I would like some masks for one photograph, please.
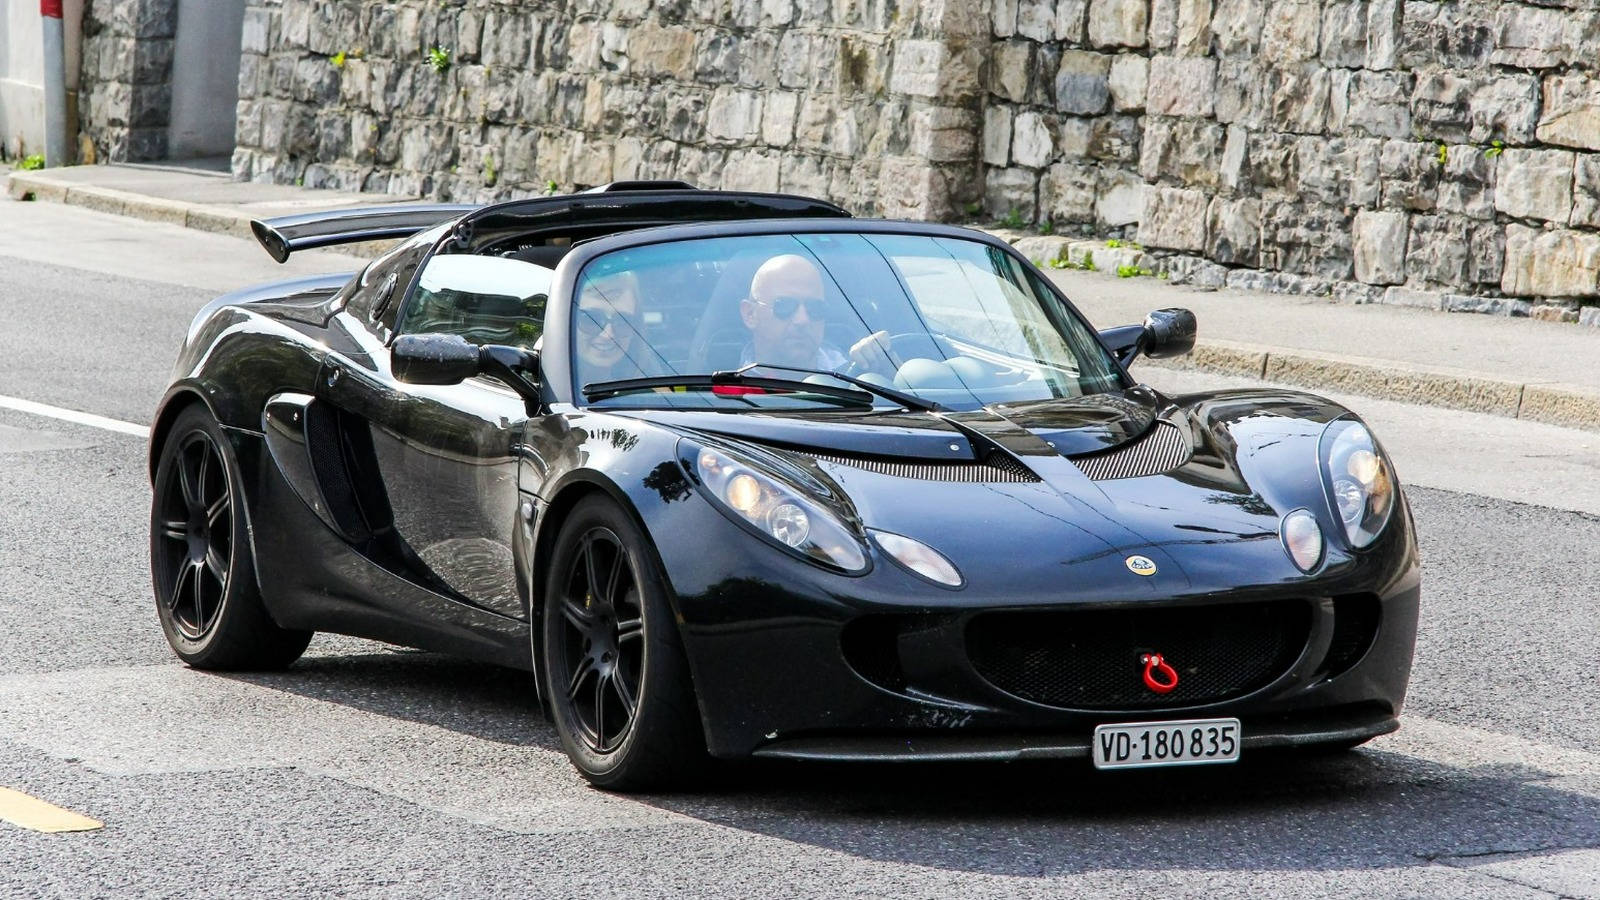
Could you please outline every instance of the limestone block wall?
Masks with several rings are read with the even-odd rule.
[[[1572,319],[1600,293],[1600,3],[1591,0],[1108,0],[992,0],[982,147],[985,215],[1060,233],[1138,239],[1160,269],[1205,283],[1323,293],[1361,301],[1386,301]]]
[[[630,179],[679,178],[707,187],[782,191],[830,197],[868,214],[949,219],[978,197],[981,74],[991,26],[982,0],[251,0],[244,26],[234,173],[246,178],[480,202]]]
[[[166,157],[171,100],[171,80],[177,23],[177,0],[87,0],[84,11],[80,90],[78,104],[81,135],[79,156],[81,162],[154,160]]]
[[[634,178],[680,178],[708,187],[778,190],[828,197],[866,215],[996,222],[1024,231],[1143,244],[1135,265],[1199,283],[1338,295],[1342,298],[1599,321],[1600,275],[1600,0],[543,0],[249,0],[244,26],[234,173],[244,178],[480,202]],[[131,27],[159,30],[167,0],[93,0],[130,11]],[[94,109],[126,108],[130,141],[140,135],[138,92],[126,103],[118,86]],[[157,71],[164,63],[153,51],[133,69]],[[125,45],[106,37],[99,45],[109,57]]]

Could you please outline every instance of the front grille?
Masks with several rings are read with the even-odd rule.
[[[1178,428],[1165,422],[1158,422],[1149,432],[1135,441],[1110,450],[1073,458],[1073,462],[1092,480],[1107,480],[1136,477],[1163,473],[1182,465],[1191,457],[1192,449]]]
[[[1303,599],[1174,608],[986,613],[975,617],[967,627],[967,655],[979,674],[1000,690],[1045,705],[1082,710],[1128,710],[1208,704],[1242,696],[1267,685],[1287,671],[1299,657],[1309,635],[1312,609]],[[1180,676],[1177,688],[1166,694],[1155,693],[1144,685],[1142,655],[1159,652]]]
[[[976,483],[1032,483],[1040,481],[1039,477],[1016,462],[999,454],[992,454],[983,461],[910,460],[887,457],[817,453],[811,454],[817,460],[892,476],[930,481]]]

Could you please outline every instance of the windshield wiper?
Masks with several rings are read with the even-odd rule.
[[[946,411],[942,405],[895,389],[882,386],[835,371],[759,363],[752,363],[735,370],[724,370],[705,375],[675,375],[635,378],[583,385],[582,392],[590,401],[636,391],[664,387],[691,387],[712,388],[723,385],[756,388],[785,392],[811,393],[870,405],[872,396],[881,397],[910,410],[928,412]],[[747,373],[758,368],[831,377],[855,386],[860,390],[796,379],[753,376]]]
[[[882,386],[866,380],[847,375],[841,372],[763,363],[751,363],[731,372],[727,371],[716,373],[712,376],[742,376],[751,369],[758,368],[825,376],[834,378],[856,386],[862,390],[896,403],[909,410],[928,412],[936,412],[945,411],[945,407],[939,404],[896,389]]]
[[[719,386],[737,386],[784,393],[808,393],[870,406],[873,401],[873,392],[788,378],[769,378],[747,376],[742,369],[735,371],[721,371],[709,374],[673,375],[635,378],[586,384],[581,389],[586,399],[593,401],[629,393],[660,388],[688,388],[713,389]]]

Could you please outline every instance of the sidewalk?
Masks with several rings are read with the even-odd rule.
[[[235,182],[229,174],[149,165],[89,165],[30,171],[14,171],[9,174],[9,194],[14,198],[64,203],[98,211],[233,235],[254,241],[249,226],[250,220],[358,205],[402,203],[414,198],[305,189],[293,186]]]
[[[1138,322],[1151,309],[1169,306],[1190,307],[1198,316],[1201,338],[1193,354],[1180,360],[1138,363],[1200,369],[1317,389],[1337,390],[1404,402],[1475,411],[1600,431],[1600,329],[1550,322],[1383,305],[1349,305],[1322,298],[1174,285],[1150,277],[1120,278],[1109,272],[1046,270],[1098,327]],[[405,202],[408,198],[234,182],[225,175],[115,164],[11,173],[8,192],[113,213],[248,237],[250,219],[362,204]]]

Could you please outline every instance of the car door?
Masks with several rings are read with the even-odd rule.
[[[375,300],[365,318],[360,309],[346,310],[344,328],[368,346],[365,365],[331,353],[319,381],[319,394],[371,439],[361,450],[374,467],[385,518],[401,572],[434,592],[507,616],[526,616],[517,590],[513,540],[518,521],[517,450],[528,415],[524,400],[500,382],[481,377],[443,386],[405,384],[392,377],[387,347],[397,335],[431,333],[457,334],[475,343],[532,345],[539,339],[551,271],[529,263],[494,257],[437,253],[427,258],[408,286],[395,285],[398,301]]]

